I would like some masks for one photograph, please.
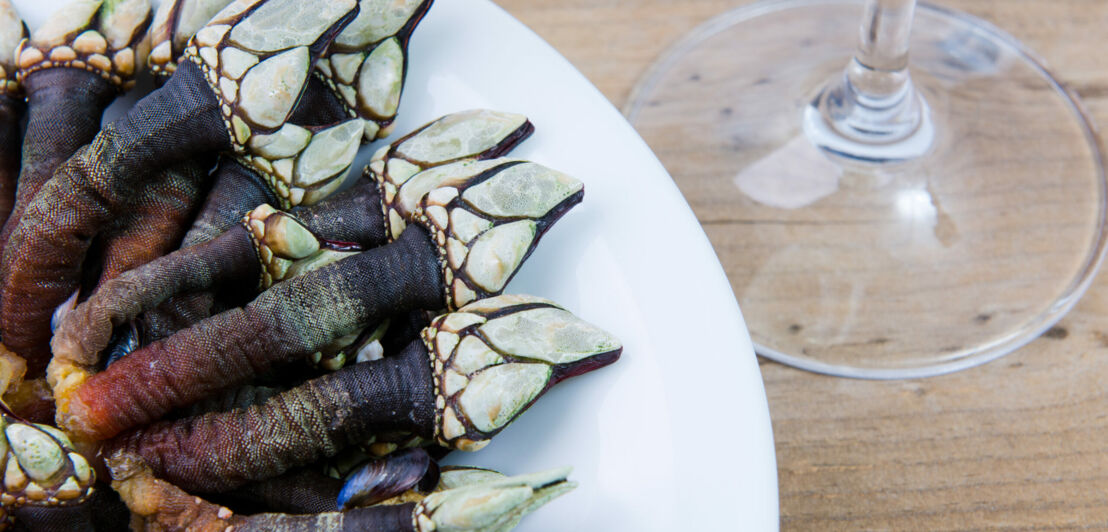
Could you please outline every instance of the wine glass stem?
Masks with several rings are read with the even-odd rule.
[[[898,162],[921,156],[930,149],[934,135],[928,107],[913,86],[908,68],[909,37],[916,4],[915,0],[867,0],[862,20],[857,51],[846,67],[844,74],[833,79],[805,111],[804,124],[806,133],[816,145],[835,154],[869,162]]]
[[[858,96],[876,101],[902,94],[910,84],[907,68],[909,39],[916,0],[867,0],[860,29],[858,49],[846,72],[846,76]]]

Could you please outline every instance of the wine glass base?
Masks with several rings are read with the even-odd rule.
[[[980,19],[924,4],[918,5],[909,52],[912,81],[930,110],[928,147],[903,158],[852,158],[813,142],[804,126],[805,111],[854,54],[862,2],[843,0],[761,1],[726,13],[702,25],[660,58],[635,89],[625,113],[677,181],[723,261],[759,354],[800,368],[836,375],[867,378],[909,378],[952,372],[995,359],[1031,341],[1056,323],[1088,287],[1104,255],[1106,195],[1103,159],[1094,129],[1076,101],[1016,40]]]

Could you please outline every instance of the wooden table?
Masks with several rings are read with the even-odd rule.
[[[881,382],[821,377],[762,360],[761,365],[773,421],[779,473],[782,528],[789,530],[1108,528],[1108,398],[1103,383],[1108,381],[1108,276],[1102,273],[1073,311],[1044,336],[1016,352],[990,364],[951,375],[920,380]],[[560,51],[619,108],[646,67],[670,44],[700,22],[746,1],[740,0],[496,0]],[[997,24],[1032,48],[1066,84],[1075,89],[1098,124],[1108,125],[1108,3],[1103,0],[940,0],[940,4],[965,11]]]

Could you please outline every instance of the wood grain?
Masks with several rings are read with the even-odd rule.
[[[875,382],[830,378],[798,371],[763,359],[761,366],[773,420],[779,473],[782,528],[786,530],[940,530],[1108,528],[1108,403],[1108,276],[1101,274],[1083,299],[1056,327],[1024,348],[990,364],[951,375],[911,381]],[[718,0],[498,0],[499,4],[542,36],[579,68],[619,108],[641,74],[664,49],[697,24],[725,10],[747,2]],[[985,18],[1018,38],[1039,55],[1060,79],[1079,94],[1096,123],[1108,125],[1108,2],[1100,0],[943,0],[940,4]]]

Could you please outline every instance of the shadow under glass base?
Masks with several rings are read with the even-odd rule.
[[[898,162],[875,163],[817,148],[804,131],[805,110],[843,69],[854,53],[863,3],[843,0],[759,2],[724,14],[702,25],[660,58],[635,89],[625,113],[665,165],[692,206],[725,266],[759,355],[804,369],[847,377],[906,378],[948,373],[992,360],[1027,343],[1056,323],[1088,287],[1105,251],[1105,180],[1099,142],[1080,106],[1017,41],[982,20],[925,4],[917,6],[910,50],[911,79],[929,109],[933,136],[923,155]]]

